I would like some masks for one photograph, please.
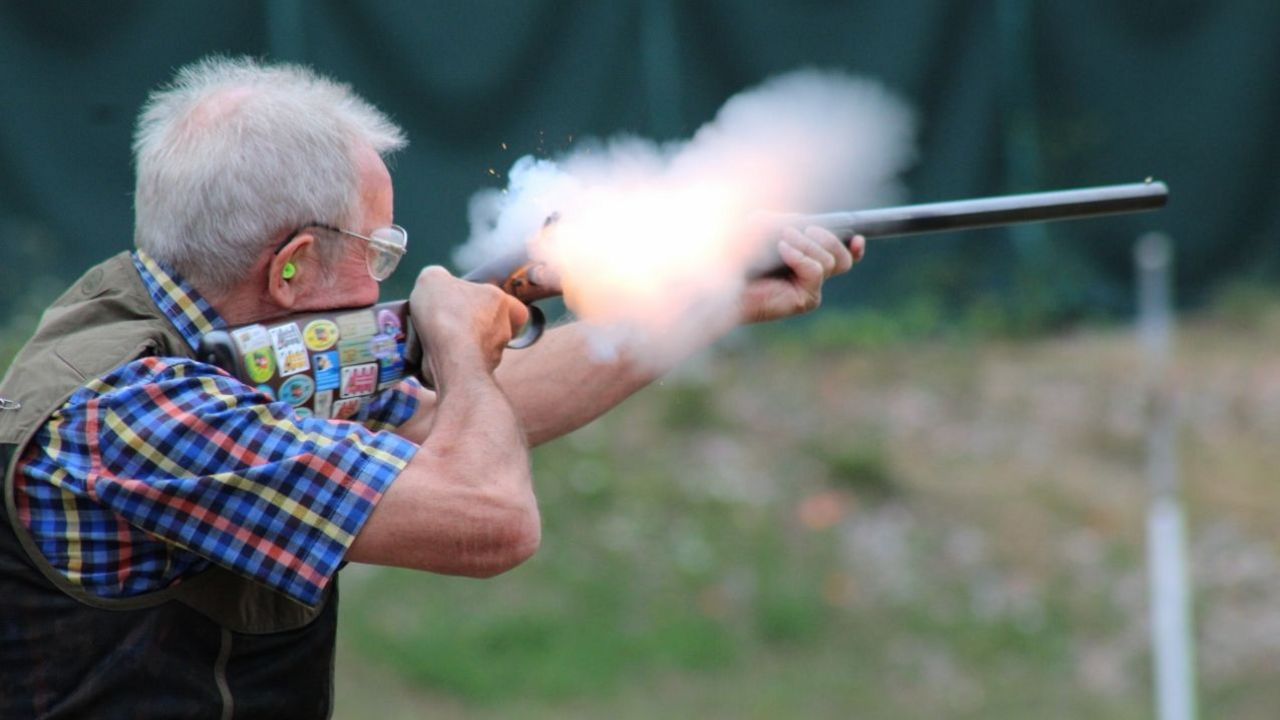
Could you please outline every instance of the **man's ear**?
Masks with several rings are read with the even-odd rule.
[[[292,309],[303,294],[303,290],[309,285],[318,269],[315,251],[316,236],[309,232],[300,232],[272,257],[267,270],[267,291],[277,305],[286,309]]]

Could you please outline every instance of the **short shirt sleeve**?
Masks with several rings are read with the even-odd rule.
[[[75,395],[61,413],[59,432],[80,434],[54,444],[80,440],[87,453],[87,462],[64,464],[58,486],[104,507],[149,538],[160,540],[276,589],[305,604],[315,605],[382,495],[415,453],[418,446],[389,432],[373,431],[359,423],[298,417],[287,404],[274,401],[214,368],[191,360],[147,358],[84,388],[79,404]],[[391,427],[412,406],[404,399],[388,399],[375,415],[374,423]]]

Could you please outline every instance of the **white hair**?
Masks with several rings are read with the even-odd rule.
[[[358,226],[360,210],[357,152],[367,146],[383,157],[407,144],[402,129],[348,87],[298,65],[266,65],[251,59],[214,56],[179,69],[172,83],[153,92],[142,109],[134,137],[136,172],[135,245],[170,266],[203,292],[223,292],[242,279],[272,238],[289,229],[311,223]]]

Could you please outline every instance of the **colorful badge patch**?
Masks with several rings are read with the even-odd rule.
[[[259,348],[245,354],[245,369],[250,381],[257,383],[265,383],[274,376],[275,368],[270,348]]]
[[[381,334],[390,336],[398,341],[403,340],[405,337],[401,320],[398,314],[390,309],[385,308],[377,312],[377,320],[378,330]]]
[[[308,353],[301,334],[295,324],[290,323],[275,327],[269,330],[281,377],[285,377],[308,370],[310,366]]]
[[[397,352],[397,344],[393,335],[379,335],[372,338],[369,344],[372,355],[379,360],[390,358],[395,356]]]
[[[264,327],[260,325],[249,325],[232,331],[232,336],[242,353],[246,353],[258,348],[270,346],[270,339]]]
[[[312,359],[317,390],[329,390],[338,388],[340,383],[339,362],[339,353],[334,351],[315,354]]]
[[[315,388],[315,383],[309,375],[296,375],[283,382],[279,388],[279,395],[281,400],[295,406],[304,405],[311,397]]]
[[[339,343],[338,348],[341,366],[346,366],[374,362],[376,359],[372,351],[369,338],[361,338],[352,340],[345,340]]]
[[[315,399],[313,405],[316,417],[326,418],[330,417],[333,409],[333,394],[332,390],[324,390],[315,392]]]
[[[337,324],[327,319],[316,319],[307,324],[304,330],[304,341],[307,348],[316,352],[328,350],[336,344],[339,338],[339,332]]]
[[[275,371],[275,364],[271,355],[271,340],[266,330],[261,325],[251,325],[232,332],[233,339],[244,357],[246,375],[254,383],[263,383],[271,379]]]
[[[354,418],[359,412],[362,406],[362,402],[360,398],[353,398],[339,400],[333,403],[332,419],[348,420]]]
[[[371,337],[377,333],[377,328],[372,311],[367,310],[338,316],[335,319],[340,337],[350,340]]]
[[[341,368],[341,378],[340,397],[347,398],[354,396],[369,395],[375,392],[377,385],[379,371],[377,363],[364,364]]]
[[[311,417],[313,414],[311,410],[307,408],[300,408],[302,407],[294,409],[295,416],[301,419],[304,418]]]
[[[259,384],[256,389],[270,400],[274,402],[277,399],[274,390],[270,385],[264,384]]]
[[[380,391],[398,384],[403,378],[405,374],[405,364],[403,359],[398,353],[392,357],[379,360],[379,368],[378,389]]]

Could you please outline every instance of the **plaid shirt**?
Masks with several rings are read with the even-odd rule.
[[[93,595],[110,598],[134,596],[170,586],[214,563],[270,586],[305,604],[314,605],[385,490],[417,450],[416,445],[387,431],[409,419],[418,405],[413,393],[398,389],[383,394],[354,422],[298,417],[287,403],[275,402],[213,366],[183,358],[147,357],[129,363],[83,386],[54,414],[25,449],[16,473],[15,498],[19,517],[53,568]],[[156,305],[193,348],[202,333],[225,327],[225,323],[190,285],[140,251],[133,261]]]

